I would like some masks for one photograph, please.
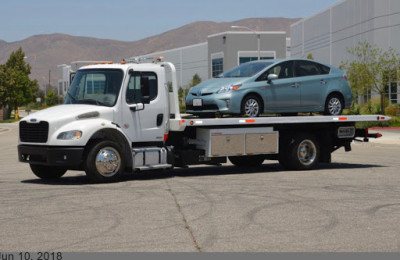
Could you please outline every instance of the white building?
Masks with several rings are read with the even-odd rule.
[[[383,49],[387,49],[391,47],[400,52],[400,0],[342,0],[334,5],[296,23],[291,26],[291,57],[306,57],[309,53],[317,60],[336,66],[338,66],[350,58],[347,52],[347,48],[357,46],[359,42],[367,41]],[[393,82],[386,92],[392,103],[399,103],[398,94],[400,94],[397,82]]]

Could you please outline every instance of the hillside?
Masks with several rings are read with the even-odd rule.
[[[222,32],[236,30],[231,28],[232,25],[240,25],[248,27],[258,31],[286,31],[289,37],[290,31],[290,25],[300,19],[276,18],[252,18],[236,21],[219,23],[207,21],[203,21],[192,23],[170,31],[134,42],[127,42],[94,38],[73,36],[62,34],[39,35],[33,36],[21,41],[8,43],[0,39],[0,64],[5,63],[11,52],[16,50],[21,46],[27,57],[26,61],[30,63],[32,67],[32,73],[31,77],[37,79],[40,85],[48,83],[49,70],[51,70],[51,82],[55,87],[57,80],[57,65],[62,64],[67,64],[79,60],[110,60],[118,62],[125,58],[195,44],[207,41],[207,36],[213,34]]]

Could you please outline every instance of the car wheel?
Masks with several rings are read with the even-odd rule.
[[[42,179],[48,180],[53,179],[57,179],[61,177],[65,174],[67,170],[65,168],[53,166],[40,165],[30,164],[30,167],[33,173],[38,177]]]
[[[333,94],[328,97],[326,101],[324,114],[327,115],[341,115],[344,107],[344,103],[342,98],[338,95],[337,94]]]
[[[244,115],[250,117],[258,117],[263,111],[262,112],[263,108],[262,103],[260,100],[260,98],[254,95],[249,95],[244,98],[242,102],[241,111],[242,115]]]
[[[118,144],[112,141],[101,141],[98,143],[93,145],[88,152],[85,164],[85,171],[88,177],[93,181],[98,183],[113,182],[119,180],[123,174],[124,170],[124,159],[123,155],[122,150]]]

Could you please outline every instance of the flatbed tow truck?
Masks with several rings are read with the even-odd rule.
[[[132,61],[119,64],[104,64],[90,65],[80,68],[76,74],[69,90],[64,104],[34,113],[22,119],[19,126],[19,138],[18,151],[19,161],[29,163],[34,174],[43,179],[52,179],[62,177],[67,170],[84,170],[89,178],[94,182],[110,182],[119,180],[124,173],[205,164],[214,165],[224,163],[229,159],[232,164],[241,167],[258,167],[266,160],[278,160],[283,167],[290,170],[313,170],[319,162],[329,163],[333,152],[342,147],[347,151],[351,151],[351,143],[355,140],[366,141],[370,138],[378,138],[381,134],[369,134],[367,129],[356,129],[355,122],[386,121],[391,118],[379,115],[307,116],[283,117],[276,116],[251,118],[244,117],[222,118],[200,118],[181,115],[179,111],[177,82],[175,66],[171,63],[158,60],[157,62],[143,63]],[[172,93],[168,89],[167,71],[172,82]]]

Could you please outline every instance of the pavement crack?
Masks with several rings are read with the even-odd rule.
[[[167,190],[173,198],[178,211],[182,218],[182,220],[184,223],[185,229],[188,231],[193,243],[195,247],[198,252],[202,252],[202,250],[197,241],[195,236],[194,235],[193,231],[190,226],[186,218],[184,212],[183,214],[182,208],[177,199],[176,195],[172,189],[172,188],[167,180],[166,183],[168,187],[168,189]]]

